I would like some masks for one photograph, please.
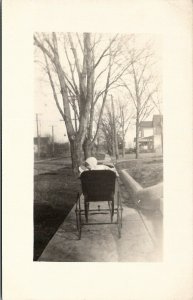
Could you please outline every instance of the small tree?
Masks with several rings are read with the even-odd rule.
[[[120,133],[122,140],[122,156],[124,159],[125,155],[125,138],[129,128],[132,122],[133,116],[134,118],[134,114],[133,110],[130,109],[130,104],[129,106],[128,102],[122,101],[119,99],[118,103],[119,111],[119,118],[118,120],[120,128]]]
[[[114,140],[113,123],[113,119],[111,111],[108,109],[106,109],[106,111],[103,116],[102,118],[101,125],[101,130],[104,136],[105,142],[106,140],[107,150],[108,154],[111,155],[115,156],[115,149]]]
[[[117,113],[118,111],[116,105],[117,107],[115,100],[111,94],[111,100],[106,103],[105,110],[102,120],[101,127],[101,129],[105,137],[109,154],[115,156],[117,160],[119,158],[119,154],[118,139],[119,131],[120,127],[118,119],[119,117]]]

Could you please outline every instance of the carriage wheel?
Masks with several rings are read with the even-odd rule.
[[[122,214],[123,210],[122,205],[122,200],[120,196],[119,191],[118,192],[118,196],[117,194],[118,198],[118,200],[117,204],[118,202],[119,213],[121,228],[122,226]]]
[[[122,211],[123,213],[122,203],[121,196],[119,200],[120,210],[120,217],[121,229],[122,227]]]
[[[119,193],[118,191],[117,197],[118,195],[117,208],[117,220],[118,234],[119,238],[121,238],[121,234],[122,220],[122,206],[120,200]]]
[[[80,201],[80,197],[78,193],[78,199],[76,205],[76,211],[75,209],[76,215],[76,222],[78,233],[78,237],[80,241],[81,237],[81,212]]]
[[[113,223],[114,208],[114,202],[112,201],[108,201],[109,208],[110,214],[111,223]]]
[[[80,241],[81,238],[81,218],[79,210],[77,210],[76,213],[76,221],[78,233],[78,237]]]
[[[120,212],[119,207],[117,210],[117,219],[118,233],[119,238],[121,238],[121,225]]]
[[[86,202],[84,202],[85,211],[85,215],[86,223],[88,223],[88,216],[89,206],[89,202],[84,201]]]

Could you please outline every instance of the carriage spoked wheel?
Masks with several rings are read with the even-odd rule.
[[[81,238],[81,212],[80,201],[80,197],[79,192],[77,196],[76,208],[75,213],[76,211],[76,222],[78,233],[78,237],[80,241]]]
[[[110,217],[111,223],[113,223],[114,209],[114,205],[113,201],[108,201],[109,209],[110,213]]]
[[[120,200],[120,204],[121,216],[121,229],[122,227],[122,214],[123,210],[122,206],[122,202]]]
[[[77,211],[76,212],[76,221],[78,233],[78,237],[80,241],[81,238],[81,218],[79,210]]]
[[[119,195],[119,191],[117,194],[117,220],[118,234],[119,238],[121,238],[121,234],[122,222],[122,206],[121,199]]]

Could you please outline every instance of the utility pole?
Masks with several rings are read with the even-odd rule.
[[[40,139],[39,130],[39,126],[38,113],[36,113],[36,119],[37,133],[37,141],[38,145],[37,143],[38,149],[38,159],[40,159]]]

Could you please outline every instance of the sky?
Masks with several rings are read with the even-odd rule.
[[[50,85],[48,81],[47,75],[43,71],[41,65],[35,61],[34,64],[34,136],[37,136],[37,118],[38,120],[38,128],[40,136],[52,135],[52,126],[54,131],[54,140],[57,142],[66,142],[68,141],[65,124],[56,106],[55,102]],[[133,147],[133,140],[135,136],[135,125],[131,125],[129,129],[126,136],[126,147]],[[161,51],[161,42],[159,36],[154,37],[154,47],[153,51],[160,61]],[[147,37],[146,35],[141,35],[139,43],[139,47]],[[149,115],[148,121],[152,119],[152,115]],[[35,56],[35,60],[37,60],[37,56]],[[161,63],[159,66],[161,67]]]
[[[39,132],[40,136],[44,136],[49,134],[52,135],[52,126],[54,126],[54,137],[55,141],[60,142],[64,142],[68,141],[67,137],[66,136],[66,131],[65,124],[57,108],[53,97],[52,92],[49,86],[49,83],[44,81],[40,75],[38,77],[38,74],[35,78],[34,109],[35,110],[34,114],[35,126],[34,131],[34,135],[37,136],[36,115],[37,113],[38,115]],[[34,71],[38,73],[38,70]]]

